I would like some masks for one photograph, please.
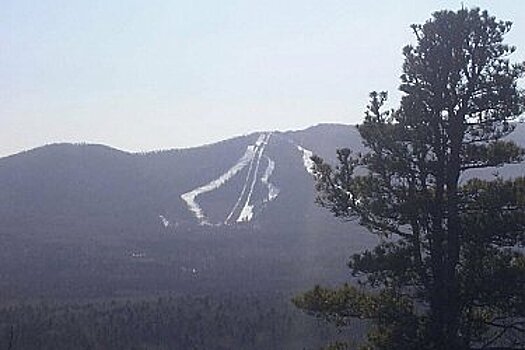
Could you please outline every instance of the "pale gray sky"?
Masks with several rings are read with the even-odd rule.
[[[515,60],[525,60],[525,0],[479,1],[435,1],[269,0],[264,1],[206,0],[171,1],[167,0],[61,0],[0,0],[0,156],[53,142],[89,142],[106,144],[122,149],[135,151],[193,146],[259,130],[298,129],[322,122],[356,123],[360,121],[371,90],[389,90],[395,99],[402,60],[401,48],[412,40],[409,24],[424,22],[434,11],[445,8],[458,9],[462,2],[467,7],[481,6],[499,18],[515,22],[507,42],[518,45]]]

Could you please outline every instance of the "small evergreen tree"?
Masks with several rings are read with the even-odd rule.
[[[415,46],[406,46],[403,51],[405,59],[400,89],[403,93],[399,109],[386,111],[382,109],[387,93],[372,93],[369,107],[359,131],[369,151],[366,155],[353,155],[349,149],[337,150],[338,162],[335,168],[314,156],[319,203],[338,217],[356,221],[384,239],[375,248],[353,256],[348,264],[362,286],[345,285],[337,290],[318,287],[294,299],[296,306],[343,326],[355,317],[371,320],[373,326],[364,349],[448,349],[515,348],[525,346],[525,259],[522,248],[525,244],[525,178],[503,179],[496,177],[491,181],[472,178],[468,180],[471,169],[494,167],[522,161],[525,152],[515,144],[502,138],[512,132],[515,121],[524,110],[524,97],[516,82],[525,72],[525,64],[511,64],[508,57],[515,49],[503,43],[504,36],[511,28],[511,22],[503,22],[478,9],[462,9],[458,11],[440,11],[424,24],[412,26],[417,42]],[[338,342],[333,348],[346,348]]]

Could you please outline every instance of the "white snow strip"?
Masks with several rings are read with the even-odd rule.
[[[202,186],[181,195],[181,197],[186,203],[190,210],[202,224],[210,224],[207,219],[203,210],[196,201],[196,197],[202,194],[218,189],[245,167],[247,165],[253,163],[257,148],[257,142],[256,145],[249,145],[244,154],[229,170],[216,179]],[[260,139],[264,135],[261,135]]]
[[[255,159],[255,156],[260,146],[264,141],[266,134],[261,134],[258,138],[256,142],[252,147],[253,147],[253,155],[251,159],[244,185],[238,198],[234,206],[229,214],[226,219],[224,223],[227,224],[230,220],[236,211],[240,204],[248,187],[249,180],[252,170]]]
[[[271,134],[266,134],[259,146],[257,151],[258,153],[256,157],[256,164],[254,172],[252,178],[252,182],[243,208],[239,216],[236,221],[239,222],[249,222],[253,217],[253,205],[250,205],[250,202],[256,182],[261,159],[266,146],[268,143]]]
[[[298,150],[302,152],[303,154],[303,162],[304,166],[308,173],[313,174],[314,164],[314,163],[311,158],[313,156],[313,152],[300,146],[297,146]]]
[[[268,198],[264,200],[266,201],[264,202],[269,202],[274,200],[279,194],[280,192],[279,188],[270,182],[269,180],[275,168],[275,162],[267,156],[264,157],[268,160],[268,165],[261,179],[261,181],[268,189]]]
[[[170,225],[170,223],[168,219],[162,215],[159,215],[159,217],[163,226],[166,228]]]

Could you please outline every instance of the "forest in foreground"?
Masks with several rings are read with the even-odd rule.
[[[24,349],[58,350],[65,349],[113,349],[117,350],[178,349],[315,349],[337,339],[352,339],[357,342],[366,331],[366,324],[358,321],[349,329],[337,329],[332,325],[307,316],[296,309],[290,302],[290,296],[279,294],[263,296],[259,295],[241,296],[231,294],[211,297],[166,296],[146,299],[101,301],[74,303],[53,303],[45,302],[3,307],[0,311],[0,349]]]

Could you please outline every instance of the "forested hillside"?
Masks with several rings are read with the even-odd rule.
[[[344,281],[349,277],[344,265],[349,252],[359,250],[374,242],[363,234],[363,229],[357,226],[351,229],[336,221],[315,205],[314,183],[308,168],[309,151],[332,157],[331,150],[349,143],[361,147],[354,127],[342,125],[322,125],[301,131],[282,133],[256,133],[197,148],[135,154],[119,151],[105,146],[61,144],[47,146],[0,159],[0,197],[7,199],[0,202],[0,228],[1,300],[48,298],[115,297],[145,295],[156,292],[194,293],[244,291],[299,290],[313,283]]]

